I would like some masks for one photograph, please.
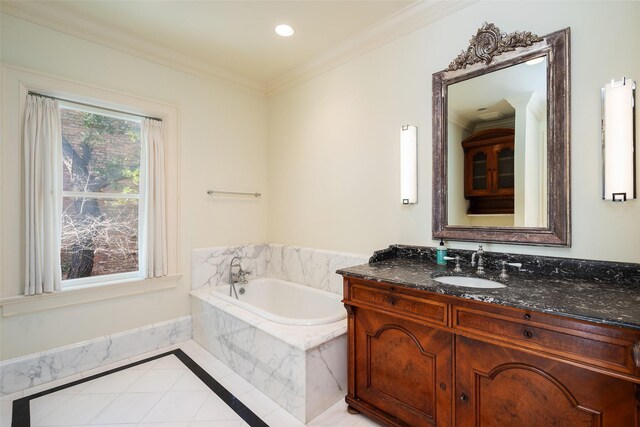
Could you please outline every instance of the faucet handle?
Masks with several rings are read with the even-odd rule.
[[[503,259],[502,264],[502,268],[501,272],[499,276],[500,278],[505,279],[509,277],[507,273],[506,268],[508,266],[517,267],[519,271],[522,267],[522,263],[509,263]]]
[[[247,276],[249,276],[251,275],[251,271],[241,270],[239,274],[241,282],[246,285],[248,283]]]
[[[447,256],[445,256],[444,259],[447,260],[455,260],[456,264],[455,265],[454,272],[458,273],[462,272],[462,269],[460,267],[460,256],[451,257]]]

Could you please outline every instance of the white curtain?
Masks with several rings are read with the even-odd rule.
[[[25,295],[32,295],[61,290],[61,267],[60,258],[61,226],[61,210],[60,187],[62,181],[61,144],[61,126],[57,100],[28,94],[23,133],[25,192],[25,226],[26,236],[25,259]]]
[[[147,277],[157,277],[166,276],[168,272],[167,259],[166,215],[165,196],[164,129],[162,120],[144,119],[142,123],[142,141],[146,156],[146,204],[144,209],[147,221],[145,233]]]

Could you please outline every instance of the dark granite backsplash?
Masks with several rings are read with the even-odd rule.
[[[529,272],[541,276],[612,283],[640,285],[640,264],[552,257],[491,252],[485,251],[483,256],[485,269],[500,271],[502,260],[512,263],[522,263],[521,272],[525,273]],[[429,247],[402,245],[390,245],[388,248],[374,252],[368,263],[376,263],[391,259],[408,259],[422,261],[435,264],[436,254],[435,248]],[[460,256],[462,269],[473,272],[470,261],[473,250],[448,249],[448,257]],[[454,261],[449,261],[452,266]]]

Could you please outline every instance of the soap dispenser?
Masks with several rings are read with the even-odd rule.
[[[446,265],[447,263],[446,259],[445,258],[447,255],[447,249],[444,243],[443,239],[442,238],[439,244],[439,245],[436,249],[436,263],[439,265]]]

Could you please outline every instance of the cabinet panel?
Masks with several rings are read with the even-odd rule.
[[[628,382],[584,369],[464,337],[456,336],[456,425],[460,427],[507,427],[536,426],[545,427],[600,426],[605,427],[636,426],[635,412],[634,385]]]
[[[375,306],[377,308],[381,308],[422,318],[428,321],[443,325],[447,325],[447,304],[442,302],[434,301],[394,292],[377,289],[364,285],[353,284],[350,289],[351,295],[350,299],[354,302],[359,302]]]
[[[515,161],[513,145],[511,144],[506,145],[498,145],[494,146],[496,159],[495,184],[495,191],[499,194],[514,194],[515,172]]]
[[[583,325],[577,322],[564,319],[558,319],[539,313],[534,314],[535,320],[532,319],[532,315],[519,310],[498,307],[494,312],[466,307],[454,306],[453,317],[454,328],[484,335],[491,339],[509,342],[518,342],[527,347],[563,357],[615,371],[633,374],[635,370],[632,354],[634,342],[633,334],[616,331],[597,325]]]
[[[431,425],[448,426],[451,422],[451,380],[452,334],[384,314],[354,307],[355,363],[354,397],[378,408],[394,425],[425,426]]]
[[[471,172],[469,179],[470,181],[469,192],[475,195],[490,194],[489,175],[490,171],[488,163],[488,156],[486,151],[483,147],[478,149],[470,150],[467,157],[470,164],[468,167]]]

